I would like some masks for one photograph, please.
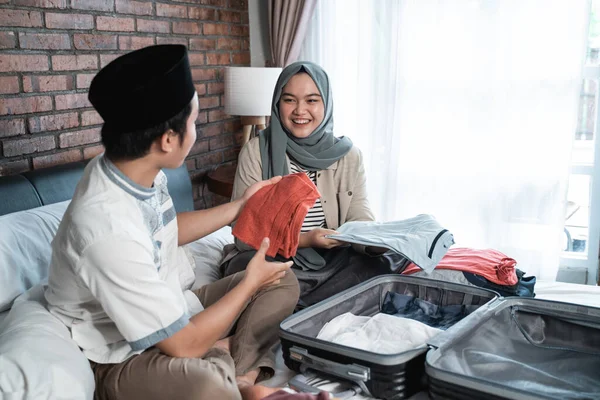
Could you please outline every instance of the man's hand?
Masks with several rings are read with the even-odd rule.
[[[273,178],[255,183],[247,188],[244,193],[242,197],[244,204],[257,192],[264,187],[270,185],[275,184],[281,180],[283,178],[280,176],[275,176]]]
[[[265,255],[269,247],[270,242],[268,238],[264,238],[259,249],[246,268],[246,273],[242,282],[250,286],[255,292],[264,287],[269,285],[278,284],[288,271],[294,261],[289,261],[284,263],[280,262],[269,262],[265,260]]]
[[[324,237],[327,235],[334,235],[339,233],[333,230],[321,228],[316,228],[310,231],[300,234],[299,243],[299,247],[304,248],[310,247],[313,248],[324,248],[329,249],[340,246],[345,244],[344,242],[340,241],[330,238]]]

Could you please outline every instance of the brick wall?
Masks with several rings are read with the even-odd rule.
[[[102,151],[100,140],[101,119],[87,100],[87,93],[91,80],[97,71],[120,54],[153,44],[178,43],[188,46],[194,81],[199,95],[200,113],[197,121],[198,139],[186,162],[194,184],[195,206],[201,208],[228,200],[214,195],[203,188],[202,179],[205,173],[220,164],[234,163],[237,158],[240,126],[239,120],[223,113],[223,68],[227,65],[250,65],[248,11],[247,0],[181,0],[177,1],[89,0],[0,0],[0,176],[90,158]]]

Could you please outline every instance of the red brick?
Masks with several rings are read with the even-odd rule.
[[[249,13],[246,11],[242,11],[240,15],[241,15],[241,23],[245,25],[248,25],[249,23]]]
[[[68,75],[32,75],[32,76],[23,76],[23,88],[25,92],[41,92],[58,91],[71,90],[74,88],[72,76]]]
[[[117,50],[117,35],[107,35],[85,34],[77,34],[73,35],[74,48],[81,50]]]
[[[21,118],[17,119],[0,120],[0,137],[7,137],[21,135],[25,133],[25,120]]]
[[[192,77],[194,81],[216,80],[216,70],[214,69],[206,69],[192,68]]]
[[[33,11],[19,10],[5,8],[0,10],[0,26],[5,27],[11,27],[15,26],[22,27],[42,27],[42,16],[40,12]]]
[[[47,96],[34,96],[30,97],[6,98],[0,100],[0,115],[8,115],[23,114],[47,111],[52,109],[51,97]]]
[[[209,83],[208,86],[208,93],[211,94],[223,94],[224,92],[224,83],[220,82],[215,82],[217,83]]]
[[[250,53],[248,52],[243,52],[239,53],[234,53],[232,56],[232,64],[237,65],[250,65]]]
[[[240,23],[241,21],[241,17],[240,12],[234,11],[229,11],[219,10],[219,20],[224,22],[233,23]]]
[[[157,44],[179,44],[183,45],[188,46],[188,40],[187,38],[167,37],[157,37]]]
[[[190,19],[203,20],[216,21],[216,13],[214,9],[199,7],[188,7],[188,16]]]
[[[20,160],[7,162],[0,164],[0,176],[7,176],[24,172],[29,170],[29,164],[27,159]]]
[[[71,149],[73,150],[64,151],[44,156],[36,157],[33,158],[33,169],[39,169],[59,165],[82,160],[81,151],[80,149]]]
[[[196,154],[203,153],[208,151],[209,143],[207,140],[200,140],[202,141],[197,141],[192,147],[189,154],[191,155]]]
[[[196,91],[200,97],[205,94],[206,94],[206,85],[204,84],[195,84]]]
[[[216,48],[216,41],[212,39],[198,38],[194,38],[190,39],[190,50],[215,50]]]
[[[191,67],[192,66],[200,66],[205,64],[205,55],[202,53],[189,53],[188,55]]]
[[[217,96],[213,96],[215,97],[211,97],[199,98],[199,108],[203,110],[210,108],[214,108],[219,106],[219,97]]]
[[[203,154],[196,158],[196,165],[198,169],[205,168],[211,165],[219,164],[223,162],[223,151],[214,152]]]
[[[203,34],[206,35],[216,35],[218,36],[223,35],[227,35],[229,31],[229,26],[230,25],[226,24],[225,24],[203,23]]]
[[[15,48],[16,46],[16,37],[14,33],[12,32],[0,32],[0,49]]]
[[[220,149],[233,146],[234,144],[234,139],[232,135],[221,135],[223,136],[219,136],[212,138],[209,139],[209,150],[212,151],[218,149]]]
[[[224,8],[228,6],[228,0],[201,0],[201,4],[206,5],[215,6]]]
[[[213,110],[208,112],[208,118],[209,122],[216,122],[224,120],[230,117],[230,116],[225,113],[223,109],[218,109],[220,110]]]
[[[116,9],[118,13],[126,14],[145,15],[152,15],[153,4],[149,2],[144,2],[129,0],[116,0]]]
[[[12,4],[19,6],[23,6],[41,8],[54,8],[63,9],[67,8],[67,0],[14,0]]]
[[[217,41],[217,49],[220,50],[240,50],[241,48],[241,43],[239,39],[225,38],[219,38]]]
[[[238,132],[242,127],[241,123],[239,119],[237,119],[232,121],[228,121],[224,123],[224,132],[231,133]]]
[[[231,35],[236,36],[249,36],[249,27],[246,25],[232,25],[231,28]]]
[[[0,94],[7,94],[18,93],[19,91],[19,81],[17,76],[2,76],[4,77],[0,77]]]
[[[55,13],[46,13],[45,17],[46,21],[46,27],[52,29],[92,29],[94,25],[93,16],[85,14],[75,14],[67,13],[63,14]]]
[[[195,122],[197,124],[202,125],[208,122],[207,113],[205,112],[200,112],[199,111],[198,116]]]
[[[245,38],[241,40],[241,49],[244,50],[249,51],[250,47],[250,43],[249,39]]]
[[[75,112],[70,113],[55,114],[37,117],[28,118],[29,131],[32,133],[37,133],[49,131],[62,130],[72,128],[79,126],[78,114]]]
[[[71,47],[70,39],[68,34],[46,34],[24,33],[19,33],[19,39],[20,47],[24,49],[37,49],[60,50],[70,49]]]
[[[96,19],[96,26],[98,30],[105,31],[120,31],[129,32],[134,31],[134,18],[124,18],[110,17],[98,16]]]
[[[101,54],[100,57],[100,67],[102,68],[108,64],[112,61],[120,56],[120,54]]]
[[[170,23],[167,21],[160,21],[143,19],[137,18],[137,31],[143,32],[160,33],[169,33],[170,27]]]
[[[59,148],[65,148],[72,147],[86,144],[95,143],[99,142],[101,137],[100,132],[100,128],[93,128],[89,129],[71,132],[63,133],[59,135]]]
[[[77,88],[80,89],[85,89],[89,88],[90,85],[93,78],[94,78],[95,74],[78,74],[77,77]]]
[[[73,109],[79,108],[90,107],[91,105],[87,97],[87,93],[79,93],[75,94],[56,95],[55,100],[56,110],[60,110]]]
[[[97,146],[92,146],[83,148],[83,155],[84,159],[88,159],[93,158],[103,152],[104,152],[104,148],[103,145],[95,145]]]
[[[37,71],[48,71],[48,57],[44,55],[27,55],[5,54],[0,54],[0,72],[14,72]]]
[[[25,154],[29,154],[51,150],[55,148],[55,140],[54,136],[42,136],[40,137],[35,137],[24,139],[5,141],[3,147],[5,157],[10,157]]]
[[[89,110],[91,111],[85,111],[81,113],[82,126],[95,125],[102,124],[103,120],[98,113],[94,110]]]
[[[247,10],[248,8],[248,4],[247,0],[230,0],[229,3],[229,8],[241,10]]]
[[[150,46],[154,44],[154,37],[127,36],[119,36],[119,50],[134,50]]]
[[[94,70],[98,68],[98,61],[96,55],[56,55],[52,57],[52,69],[55,71],[86,70]]]
[[[189,171],[197,169],[195,167],[195,159],[187,159],[185,162],[187,170]],[[196,196],[196,194],[197,193],[193,192],[194,196]]]
[[[165,17],[186,18],[187,16],[187,6],[171,5],[156,3],[156,15]]]
[[[88,10],[105,11],[114,11],[114,0],[71,0],[71,7],[74,9]]]
[[[230,57],[229,53],[207,53],[207,65],[229,65],[230,63]]]
[[[173,33],[180,34],[186,34],[195,35],[200,33],[200,27],[198,23],[194,22],[173,22]],[[196,39],[192,39],[193,42]]]
[[[201,137],[211,137],[221,135],[223,132],[223,124],[219,123],[217,124],[209,125],[202,127],[201,132]]]
[[[237,160],[239,154],[240,148],[236,147],[232,148],[231,148],[224,150],[224,162],[232,161]]]

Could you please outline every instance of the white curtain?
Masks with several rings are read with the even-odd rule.
[[[322,64],[331,77],[334,96],[335,134],[348,135],[365,155],[371,204],[379,220],[398,220],[424,213],[431,214],[453,233],[458,246],[497,249],[516,259],[519,268],[544,280],[555,280],[561,250],[571,145],[574,136],[589,13],[589,0],[376,0],[320,0],[299,58]]]

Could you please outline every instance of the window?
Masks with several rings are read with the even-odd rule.
[[[590,21],[587,54],[584,69],[584,80],[582,86],[577,127],[573,143],[573,149],[565,218],[565,238],[561,266],[568,267],[583,268],[587,270],[587,279],[589,284],[597,283],[599,278],[598,263],[600,235],[600,156],[598,122],[598,106],[600,75],[600,0],[593,0]]]

